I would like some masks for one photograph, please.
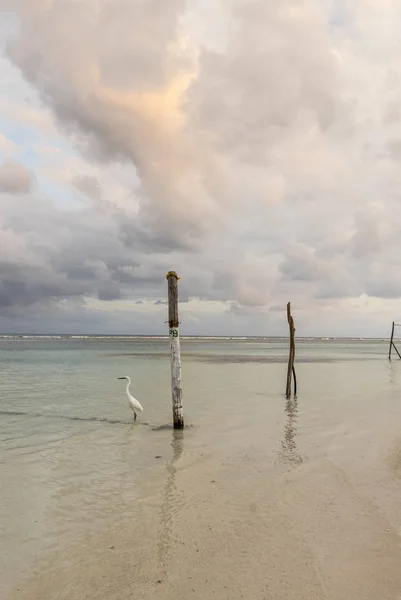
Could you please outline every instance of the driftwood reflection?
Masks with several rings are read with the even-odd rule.
[[[299,452],[296,441],[297,435],[298,405],[298,401],[296,397],[286,399],[285,410],[287,417],[284,429],[284,437],[281,443],[281,448],[279,452],[279,455],[282,461],[295,465],[302,464],[303,459]]]
[[[160,517],[158,551],[158,562],[162,577],[167,577],[167,564],[170,556],[174,514],[178,511],[177,498],[177,493],[175,481],[176,472],[177,470],[175,464],[178,460],[183,452],[184,434],[184,430],[173,430],[171,445],[173,451],[171,460],[166,464],[167,472],[167,478],[161,506]]]

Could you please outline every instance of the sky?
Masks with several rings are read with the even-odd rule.
[[[0,0],[0,331],[6,333],[72,333],[159,334],[167,331],[167,271],[176,270],[179,275],[181,333],[193,335],[286,335],[286,304],[290,300],[298,336],[388,336],[392,320],[401,321],[401,0],[57,0]]]

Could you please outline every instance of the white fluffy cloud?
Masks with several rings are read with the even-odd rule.
[[[26,149],[17,155],[22,164],[7,162],[0,169],[0,240],[6,250],[0,258],[0,300],[2,320],[25,328],[27,306],[32,319],[40,319],[44,305],[65,328],[79,314],[80,323],[102,331],[101,313],[112,328],[124,310],[133,310],[133,324],[149,320],[150,329],[163,330],[163,313],[156,328],[151,305],[165,294],[165,271],[175,267],[182,275],[182,297],[203,299],[187,304],[188,328],[198,327],[200,333],[216,326],[216,332],[278,333],[285,320],[276,309],[291,299],[305,325],[314,317],[309,330],[370,333],[392,319],[401,290],[397,277],[401,244],[401,213],[399,209],[401,128],[401,69],[396,53],[401,2],[388,0],[314,0],[270,2],[259,0],[215,0],[213,27],[209,27],[211,3],[207,0],[188,3],[183,0],[0,0],[3,11],[4,58],[11,86],[0,99],[9,120],[2,147],[6,160],[9,143]],[[34,171],[37,188],[27,176]]]

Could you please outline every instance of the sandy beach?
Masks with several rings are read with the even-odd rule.
[[[324,459],[289,470],[266,471],[262,462],[249,462],[244,455],[242,460],[222,461],[217,468],[215,460],[207,459],[195,468],[176,463],[170,466],[170,478],[164,491],[155,489],[154,494],[161,494],[162,502],[156,519],[147,510],[147,517],[121,529],[105,531],[100,535],[88,538],[46,561],[32,579],[24,583],[10,598],[29,600],[58,599],[90,600],[101,599],[117,600],[163,598],[217,598],[227,600],[245,598],[310,600],[356,598],[363,600],[393,600],[400,597],[401,583],[400,563],[401,559],[400,535],[372,495],[359,486],[352,473]]]
[[[297,368],[302,392],[297,401],[284,399],[279,378],[286,365],[245,361],[239,366],[237,362],[187,360],[187,397],[192,398],[192,422],[182,433],[155,427],[145,420],[133,427],[125,422],[70,421],[74,434],[49,449],[47,444],[32,456],[15,448],[9,456],[18,463],[23,482],[34,468],[42,479],[37,484],[36,508],[26,504],[20,515],[10,501],[9,514],[15,532],[20,519],[31,513],[32,522],[16,543],[11,568],[16,567],[6,595],[6,600],[103,600],[203,598],[281,600],[322,599],[395,600],[401,598],[401,436],[399,432],[401,376],[397,364],[380,359],[334,361],[340,350],[331,350],[333,361],[300,363]],[[50,424],[65,433],[69,421],[54,418]],[[17,417],[25,430],[37,417]],[[206,392],[209,386],[218,386],[220,396],[216,400]],[[31,544],[37,520],[44,531]],[[29,564],[25,564],[21,553],[33,548]],[[27,503],[35,490],[33,479],[26,496]],[[153,369],[164,368],[161,361],[150,362]],[[50,425],[43,417],[40,430]],[[43,493],[49,485],[52,490],[45,499]],[[207,404],[197,402],[207,397]]]
[[[0,0],[0,489],[0,600],[401,600],[401,31],[401,0]]]

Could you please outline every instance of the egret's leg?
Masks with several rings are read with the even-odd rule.
[[[134,413],[134,420],[135,422],[137,418],[137,414],[135,411]]]

